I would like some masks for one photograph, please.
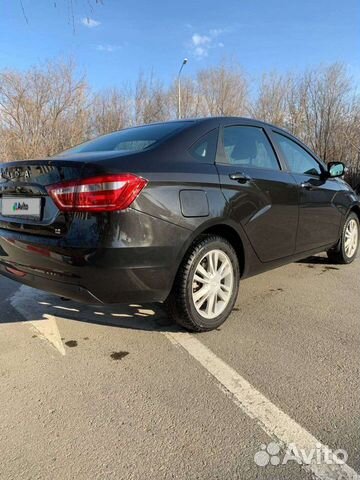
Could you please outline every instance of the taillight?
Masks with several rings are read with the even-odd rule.
[[[18,277],[22,277],[26,276],[26,273],[21,271],[17,269],[6,266],[5,269],[7,272]]]
[[[65,182],[53,185],[47,187],[47,191],[54,201],[58,208],[63,211],[79,212],[77,211],[100,212],[123,210],[129,207],[146,185],[147,180],[132,174],[120,174],[118,175],[107,175],[94,177],[75,181]]]

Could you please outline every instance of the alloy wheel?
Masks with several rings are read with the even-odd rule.
[[[219,249],[215,249],[206,253],[199,262],[195,270],[192,283],[192,297],[194,305],[197,311],[203,318],[210,319],[216,318],[225,310],[231,298],[234,284],[234,270],[230,259],[226,253]]]
[[[352,258],[355,254],[357,250],[358,246],[359,235],[359,231],[357,222],[353,219],[351,219],[348,224],[345,231],[345,241],[344,245],[345,249],[345,252],[348,258]]]

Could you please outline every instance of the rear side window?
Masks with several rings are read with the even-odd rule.
[[[233,165],[237,165],[247,167],[267,169],[276,170],[280,170],[279,163],[272,147],[262,128],[249,126],[229,126],[224,129],[224,145],[225,155],[228,162]]]
[[[149,125],[127,129],[102,136],[73,148],[62,153],[62,155],[91,152],[111,152],[115,151],[124,152],[136,152],[144,150],[153,146],[192,124],[189,122],[183,122],[179,121],[153,125]]]
[[[274,134],[291,172],[301,174],[318,176],[321,175],[322,171],[320,166],[318,162],[298,144],[287,137],[279,133],[274,132]]]
[[[202,163],[214,163],[216,155],[217,147],[218,133],[218,129],[214,129],[199,139],[190,149],[190,153],[195,160]]]

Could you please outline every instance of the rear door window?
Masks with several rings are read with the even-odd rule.
[[[249,126],[230,126],[224,128],[224,147],[226,159],[229,164],[233,165],[256,168],[276,170],[280,170],[280,166],[274,151],[267,137],[262,128]]]

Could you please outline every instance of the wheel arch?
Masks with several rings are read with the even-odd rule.
[[[207,222],[202,225],[192,233],[178,255],[176,263],[176,269],[174,277],[174,280],[184,258],[186,254],[195,241],[203,235],[210,234],[216,234],[226,239],[233,246],[239,261],[240,277],[243,277],[249,265],[248,256],[250,249],[250,245],[244,232],[236,226],[226,221],[210,221],[212,222]]]
[[[226,224],[219,224],[210,227],[203,231],[200,235],[211,234],[220,236],[228,241],[233,247],[237,256],[239,264],[240,274],[240,278],[244,272],[245,264],[245,251],[243,242],[238,232],[232,227]]]
[[[348,214],[352,213],[352,212],[356,214],[359,220],[360,223],[360,205],[353,205],[350,209],[348,213]]]

